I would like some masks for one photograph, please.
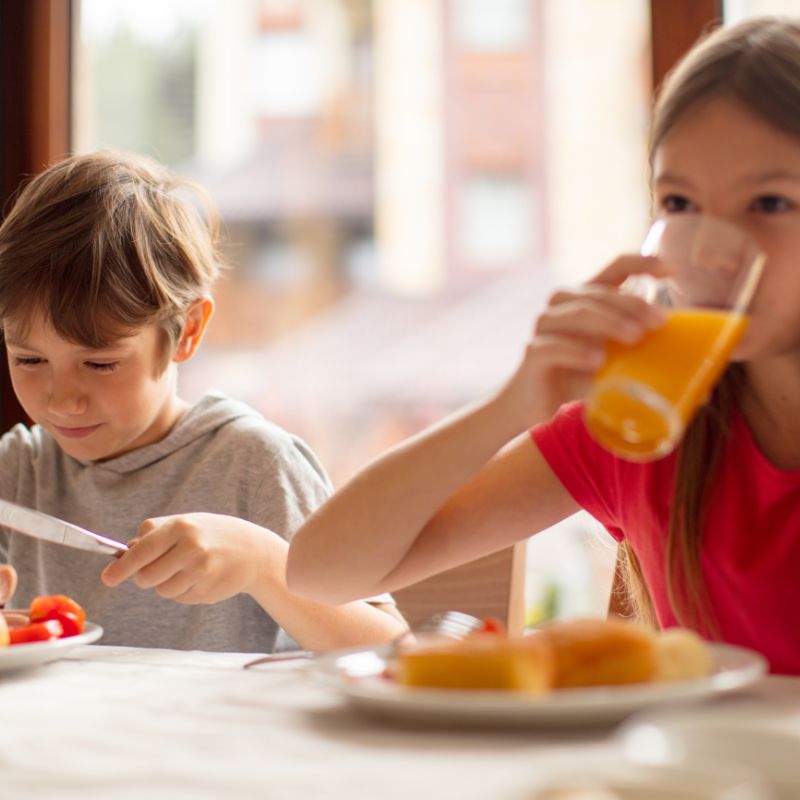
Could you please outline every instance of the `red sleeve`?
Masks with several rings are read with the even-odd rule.
[[[587,430],[583,420],[584,404],[579,401],[563,406],[549,422],[538,425],[531,429],[530,435],[552,470],[576,502],[605,526],[616,540],[621,541],[624,537],[623,524],[619,514],[620,504],[619,485],[622,478],[620,460],[596,443]]]

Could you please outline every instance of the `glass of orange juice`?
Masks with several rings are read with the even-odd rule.
[[[731,353],[748,326],[747,309],[763,269],[765,256],[747,234],[725,221],[698,213],[681,213],[657,221],[652,226],[642,246],[641,254],[658,256],[670,269],[670,277],[661,280],[645,275],[634,276],[623,284],[622,290],[638,294],[666,309],[667,318],[663,327],[647,333],[636,344],[606,343],[606,362],[596,375],[585,409],[586,425],[596,440],[612,452],[628,460],[645,461],[662,457],[674,449],[697,408],[705,401],[727,365]]]

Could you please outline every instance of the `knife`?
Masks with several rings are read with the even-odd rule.
[[[0,525],[39,539],[89,551],[95,553],[118,556],[128,550],[127,545],[38,511],[0,499]]]

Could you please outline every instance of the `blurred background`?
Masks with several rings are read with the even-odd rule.
[[[182,395],[193,401],[211,387],[223,390],[310,442],[338,486],[373,456],[460,406],[493,391],[515,366],[533,322],[554,287],[584,280],[620,251],[637,249],[650,214],[645,142],[652,96],[650,0],[83,0],[77,6],[71,94],[71,140],[78,153],[110,146],[145,153],[198,180],[208,189],[224,220],[225,256],[232,267],[216,288],[217,311],[204,345],[180,375]],[[582,513],[532,540],[528,547],[527,600],[529,621],[553,614],[605,613],[616,548],[588,516]],[[726,23],[759,13],[800,13],[799,0],[729,0],[722,5]]]

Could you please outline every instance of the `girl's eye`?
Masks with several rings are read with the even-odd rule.
[[[776,195],[764,195],[755,199],[751,205],[752,210],[763,213],[771,214],[784,212],[791,209],[793,205],[791,201],[784,197]]]
[[[695,209],[690,200],[686,197],[674,194],[670,194],[662,198],[660,204],[662,209],[668,213],[678,213],[694,211]]]
[[[14,362],[16,366],[34,366],[42,363],[42,359],[37,357],[15,357]]]
[[[104,363],[87,361],[85,364],[95,371],[103,373],[109,373],[115,371],[120,362],[108,362]]]

